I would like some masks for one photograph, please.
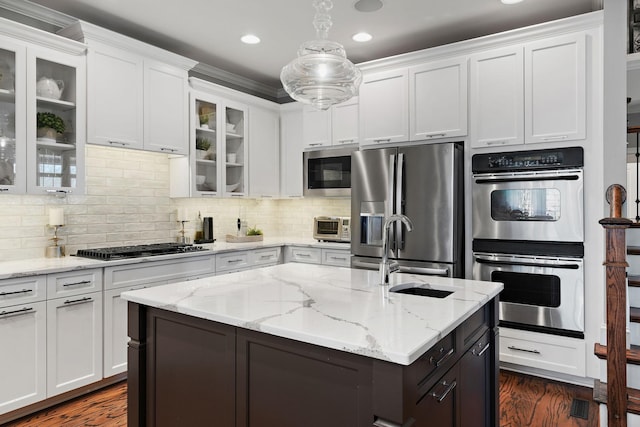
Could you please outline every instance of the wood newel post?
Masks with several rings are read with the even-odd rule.
[[[607,188],[606,199],[610,206],[610,217],[600,220],[600,224],[605,228],[606,257],[604,264],[606,268],[606,311],[607,333],[607,401],[608,427],[627,427],[627,417],[626,340],[626,318],[627,312],[626,289],[626,270],[628,266],[626,259],[626,230],[631,224],[630,220],[622,217],[622,205],[626,199],[626,190],[621,186],[616,184]]]

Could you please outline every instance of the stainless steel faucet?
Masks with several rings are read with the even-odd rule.
[[[389,285],[389,274],[398,269],[397,263],[393,266],[389,263],[388,254],[388,245],[389,247],[388,239],[389,229],[392,223],[399,221],[403,222],[408,232],[413,229],[413,225],[411,221],[407,216],[400,214],[395,214],[388,217],[385,221],[383,227],[383,233],[382,237],[383,243],[383,252],[379,268],[380,280],[381,285]]]

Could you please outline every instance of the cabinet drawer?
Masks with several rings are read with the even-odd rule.
[[[109,267],[105,268],[105,289],[112,289],[126,287],[131,287],[143,284],[154,283],[163,281],[169,283],[184,280],[187,278],[196,276],[201,277],[210,276],[214,274],[214,257],[210,255],[208,256],[198,256],[174,260],[168,260],[149,262],[142,264],[133,264]]]
[[[412,370],[413,374],[412,378],[419,387],[424,387],[425,382],[436,372],[440,372],[440,375],[448,369],[455,358],[456,354],[455,342],[453,334],[449,334],[437,343],[417,360],[413,363]]]
[[[37,276],[31,276],[13,279],[0,280],[0,307],[3,307],[18,304],[30,303],[38,301],[44,301],[46,298],[46,275],[39,275]]]
[[[585,376],[586,352],[584,340],[505,328],[500,328],[500,361],[579,376]]]
[[[249,252],[245,251],[239,251],[237,252],[233,252],[218,254],[216,256],[216,272],[231,270],[239,270],[250,267],[249,258]]]
[[[312,248],[292,247],[291,249],[289,262],[301,262],[306,263],[321,264],[322,258],[321,249],[317,248]]]
[[[254,266],[271,265],[277,264],[281,262],[280,257],[280,248],[278,247],[271,248],[252,251],[252,263]]]
[[[350,265],[350,251],[338,250],[322,249],[322,264],[327,265],[347,267],[351,266]]]
[[[47,275],[47,299],[58,298],[91,292],[102,291],[102,269],[93,269],[87,270],[60,273],[50,274]]]

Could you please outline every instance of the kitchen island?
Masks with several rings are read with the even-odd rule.
[[[497,413],[497,296],[503,287],[500,283],[484,282],[397,273],[392,275],[390,287],[379,286],[377,272],[315,265],[285,264],[271,267],[123,293],[122,297],[129,301],[129,425],[303,426],[462,426],[495,425]],[[426,283],[432,289],[453,292],[442,299],[388,292],[395,284],[408,283]]]

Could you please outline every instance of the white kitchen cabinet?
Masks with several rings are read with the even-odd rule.
[[[247,195],[248,173],[248,122],[248,106],[234,102],[202,91],[192,90],[190,94],[190,116],[191,128],[189,133],[191,143],[190,154],[188,158],[175,157],[170,159],[170,172],[171,176],[170,197],[211,196],[242,197]],[[208,150],[201,150],[202,144],[208,146]]]
[[[20,305],[6,306],[0,302],[0,341],[3,349],[0,353],[0,377],[2,381],[0,388],[0,415],[36,402],[46,398],[47,386],[46,367],[47,369],[46,304],[43,298],[40,302],[21,303]],[[5,282],[1,281],[0,286]]]
[[[281,107],[280,116],[281,140],[281,155],[280,159],[281,171],[280,182],[281,196],[288,197],[302,197],[303,193],[303,154],[302,131],[302,106],[297,103],[292,103]]]
[[[280,193],[280,127],[279,110],[254,106],[249,106],[249,169],[249,196],[262,198],[269,197],[277,197]]]
[[[85,121],[86,65],[86,48],[83,44],[52,34],[30,28],[5,19],[0,19],[4,36],[0,42],[0,61],[3,77],[0,81],[0,193],[27,193],[40,195],[49,193],[64,192],[84,193],[84,145],[86,137]]]
[[[26,168],[27,164],[26,139],[26,88],[26,46],[15,42],[3,36],[0,40],[0,64],[3,68],[2,73],[12,73],[0,79],[0,143],[0,190],[0,194],[21,194],[26,192]]]
[[[309,247],[303,246],[287,246],[285,252],[285,262],[298,262],[314,264],[322,264],[322,252],[320,248]]]
[[[188,124],[188,94],[187,71],[155,60],[144,59],[144,150],[186,155],[189,155]]]
[[[523,50],[522,46],[515,46],[487,51],[474,55],[470,59],[470,95],[471,129],[470,134],[471,144],[473,148],[498,145],[524,144],[524,73]]]
[[[47,274],[47,299],[53,299],[65,297],[70,297],[82,294],[101,291],[103,287],[103,270],[100,268],[84,270]]]
[[[467,136],[467,58],[465,57],[432,62],[409,68],[409,113],[410,140],[415,141],[428,139]]]
[[[143,149],[143,72],[143,60],[139,55],[131,53],[97,42],[91,42],[91,47],[88,51],[87,68],[88,79],[87,98],[87,143],[129,148]]]
[[[359,143],[359,97],[354,97],[349,100],[339,104],[333,105],[330,110],[331,112],[331,141],[334,146],[338,145],[355,144]]]
[[[102,334],[102,291],[55,299],[47,301],[47,396],[50,397],[98,381],[102,379],[102,353],[103,349]]]
[[[331,125],[331,109],[319,110],[309,105],[303,105],[302,110],[303,144],[305,149],[309,149],[318,148],[324,146],[329,146],[332,144]]]
[[[360,145],[366,145],[384,143],[405,142],[409,140],[409,132],[408,69],[404,68],[398,70],[367,74],[363,77],[363,81],[359,90],[359,113]]]
[[[184,155],[188,155],[188,72],[197,62],[83,21],[79,21],[58,32],[67,37],[82,41],[88,45],[88,143]]]
[[[231,252],[220,253],[216,254],[216,274],[221,274],[245,270],[252,267],[250,260],[250,251],[233,251]]]
[[[586,134],[586,37],[584,33],[559,36],[525,44],[524,52],[525,70],[525,142],[545,142],[564,141],[584,139]]]
[[[268,266],[275,265],[282,263],[282,256],[281,258],[282,248],[280,247],[273,247],[269,248],[252,250],[250,253],[250,261],[251,265],[255,268]]]

